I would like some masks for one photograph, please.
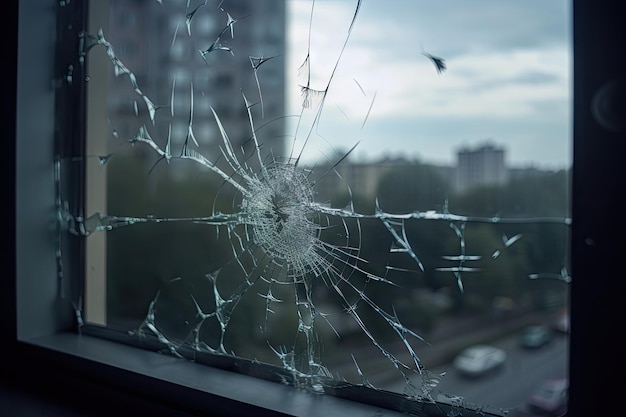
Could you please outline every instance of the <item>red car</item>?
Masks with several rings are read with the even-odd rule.
[[[562,333],[569,333],[569,328],[570,320],[569,313],[565,310],[560,312],[556,315],[552,324],[552,328],[556,331]]]
[[[544,381],[540,387],[530,395],[527,401],[528,409],[532,412],[539,415],[560,416],[564,415],[567,409],[568,393],[568,378],[559,378]]]

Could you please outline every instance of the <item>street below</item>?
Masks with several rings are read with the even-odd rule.
[[[503,349],[507,355],[506,359],[502,366],[483,375],[476,377],[469,377],[462,375],[454,369],[452,362],[430,369],[434,374],[445,373],[435,392],[439,399],[462,397],[464,405],[472,405],[482,407],[487,411],[492,410],[524,410],[527,398],[547,379],[567,377],[568,361],[568,339],[566,335],[555,334],[550,343],[540,348],[530,349],[520,346],[518,334],[514,334],[488,344]],[[379,388],[396,392],[403,392],[405,386],[403,380],[398,382],[378,386]]]

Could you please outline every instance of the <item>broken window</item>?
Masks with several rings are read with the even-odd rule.
[[[525,407],[528,396],[546,379],[567,378],[569,250],[569,43],[567,2],[523,4],[482,1],[456,7],[413,2],[283,1],[111,1],[90,3],[89,31],[81,33],[80,61],[86,70],[86,151],[69,162],[85,165],[85,204],[72,204],[60,193],[58,214],[70,233],[86,237],[85,293],[74,303],[84,332],[102,326],[116,339],[322,393],[346,395],[371,402],[356,386],[377,394],[396,393],[397,403],[428,402],[451,412],[470,408],[496,414]],[[542,325],[544,338],[522,332],[530,325]]]

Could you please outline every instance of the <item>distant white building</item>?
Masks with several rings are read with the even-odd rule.
[[[479,147],[471,149],[467,148],[460,149],[457,153],[457,162],[456,179],[455,183],[457,192],[463,192],[479,186],[496,185],[502,185],[508,182],[509,178],[509,173],[505,161],[505,150],[490,144],[486,144]]]

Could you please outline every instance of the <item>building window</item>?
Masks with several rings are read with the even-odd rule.
[[[87,32],[79,34],[85,54],[84,95],[89,105],[86,115],[86,149],[59,155],[59,174],[84,170],[86,199],[70,198],[76,190],[59,189],[58,213],[67,232],[86,242],[85,254],[86,287],[69,293],[81,333],[106,334],[116,339],[162,350],[174,356],[210,359],[274,369],[282,381],[317,392],[332,392],[339,383],[373,390],[398,392],[399,403],[436,401],[460,412],[474,406],[497,413],[520,404],[498,404],[505,396],[491,400],[445,386],[462,368],[460,361],[448,362],[472,344],[494,344],[502,365],[500,373],[486,376],[493,382],[502,377],[515,381],[513,357],[503,338],[503,328],[512,333],[537,320],[550,324],[562,311],[568,319],[569,257],[569,156],[563,169],[535,168],[533,177],[512,176],[504,186],[488,183],[471,193],[455,194],[451,165],[420,158],[390,157],[376,161],[348,143],[329,140],[326,134],[366,130],[376,125],[378,104],[395,89],[352,76],[350,86],[359,100],[346,100],[350,87],[332,96],[344,73],[315,71],[315,48],[307,49],[302,70],[309,73],[301,87],[299,132],[291,136],[289,122],[268,137],[264,137],[265,104],[273,98],[263,90],[263,66],[278,62],[278,55],[246,54],[249,83],[236,53],[237,18],[222,9],[201,3],[197,8],[166,11],[181,20],[193,41],[193,17],[202,12],[224,16],[224,28],[207,50],[199,48],[197,71],[210,69],[215,53],[242,72],[236,96],[241,96],[245,124],[220,118],[220,111],[196,113],[193,96],[212,94],[189,83],[189,105],[173,107],[175,80],[165,88],[152,80],[163,80],[154,65],[145,71],[145,82],[137,84],[134,71],[115,54],[114,34],[91,22]],[[368,18],[366,5],[358,3],[343,11],[338,5],[310,8],[314,16],[348,16],[334,62],[339,69],[352,43],[358,45],[358,24]],[[113,115],[106,107],[107,95],[116,95],[109,70],[129,83],[132,111]],[[447,326],[459,325],[463,319],[486,326],[470,328],[468,346],[455,345],[442,357],[449,340],[436,334]],[[452,72],[452,63],[422,50],[425,65],[415,64],[441,81]],[[568,335],[553,335],[550,349],[560,349],[561,376],[567,376]],[[215,122],[218,138],[203,148],[195,136],[195,126]],[[69,66],[60,82],[74,85],[75,69]],[[568,107],[569,91],[554,99]],[[187,129],[168,129],[184,118]],[[134,133],[122,138],[116,124]],[[434,362],[455,369],[445,375]],[[344,124],[333,125],[333,108]],[[551,79],[563,84],[554,65]],[[182,42],[176,33],[169,33],[171,43]],[[108,13],[123,3],[110,1]],[[545,196],[544,204],[537,204],[537,195]],[[145,57],[162,64],[163,57]],[[173,140],[171,130],[184,137]],[[354,182],[342,170],[358,177]]]

